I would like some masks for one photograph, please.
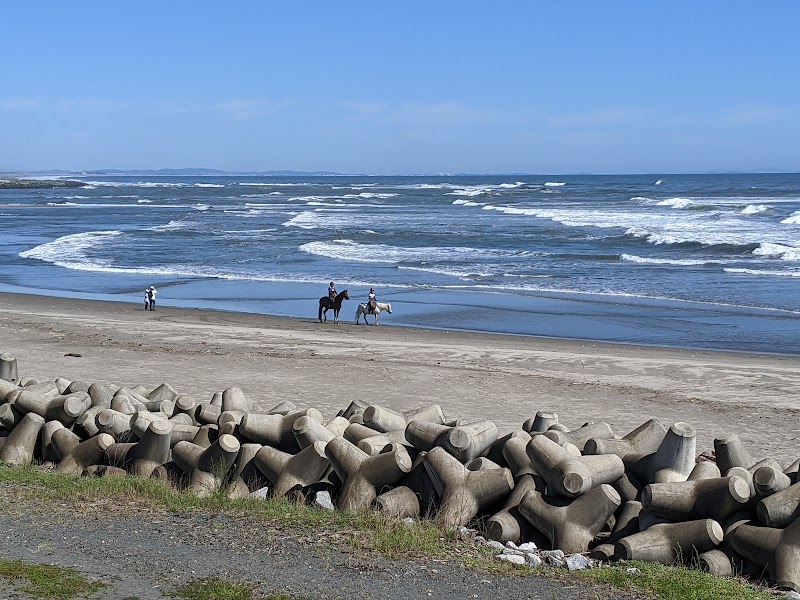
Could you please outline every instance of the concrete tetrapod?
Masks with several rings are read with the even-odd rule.
[[[255,460],[257,452],[263,447],[259,444],[246,443],[241,445],[240,451],[231,474],[227,489],[227,496],[232,499],[244,498],[249,497],[250,493],[264,487],[265,479],[256,465]]]
[[[61,461],[56,468],[58,472],[80,475],[87,466],[103,464],[106,462],[106,452],[114,443],[113,437],[108,434],[100,434],[83,441],[71,431],[65,428],[54,430],[52,437],[52,444]]]
[[[306,416],[302,416],[295,420],[292,426],[293,433],[300,447],[304,448],[311,445],[317,441],[327,442],[336,437],[342,437],[346,429],[351,423],[342,417],[336,417],[324,425],[320,422],[311,417]]]
[[[731,559],[726,553],[718,549],[714,549],[701,553],[698,557],[698,562],[701,569],[716,576],[725,577],[730,577],[733,573],[733,567]]]
[[[694,481],[704,479],[715,479],[722,476],[720,471],[715,462],[707,461],[703,461],[696,464],[693,468],[687,479],[689,481]]]
[[[253,442],[271,446],[289,453],[296,453],[302,450],[294,434],[293,425],[298,418],[306,416],[320,423],[324,422],[322,415],[317,409],[310,408],[306,410],[291,412],[284,415],[278,414],[273,415],[256,413],[245,414],[242,419],[238,430],[241,435]]]
[[[566,431],[560,431],[552,428],[542,434],[562,446],[567,443],[573,444],[582,452],[587,441],[591,439],[613,439],[615,436],[609,424],[605,422],[587,424],[577,429]]]
[[[419,518],[420,514],[420,508],[419,499],[412,489],[406,486],[398,486],[377,496],[373,502],[373,507],[377,510],[388,515],[398,518]]]
[[[753,482],[756,495],[759,498],[764,498],[789,488],[792,484],[791,478],[779,469],[777,469],[773,466],[769,465],[765,465],[760,467],[753,472]]]
[[[643,453],[655,452],[665,437],[667,429],[653,418],[646,422],[620,439],[590,438],[584,445],[584,452],[591,455],[604,454],[615,454],[621,458],[630,453],[636,452]]]
[[[723,529],[718,522],[712,519],[702,519],[688,522],[655,524],[643,531],[623,538],[616,543],[614,555],[616,559],[639,560],[670,565],[682,561],[687,564],[698,555],[713,549],[723,541]]]
[[[305,488],[318,482],[330,465],[325,452],[326,442],[317,441],[294,455],[289,454],[269,446],[263,446],[257,453],[254,460],[256,466],[272,484],[270,492],[272,496],[277,497],[285,496],[291,492],[301,492]]]
[[[29,465],[32,463],[40,431],[45,423],[44,418],[34,413],[28,413],[23,417],[6,438],[0,452],[0,461],[10,465],[17,466]]]
[[[191,442],[180,442],[173,448],[173,460],[190,479],[188,489],[201,497],[206,497],[223,487],[227,475],[238,455],[240,448],[240,442],[232,435],[223,434],[206,449]]]
[[[362,413],[363,424],[368,427],[382,433],[405,429],[406,425],[413,420],[443,424],[445,420],[440,406],[435,404],[428,407],[414,409],[401,413],[375,405],[368,406]]]
[[[37,394],[29,395],[24,392],[17,397],[14,407],[22,413],[34,413],[44,417],[46,421],[57,420],[67,427],[71,427],[80,416],[91,407],[91,399],[87,392],[79,392],[69,395],[63,395],[48,399],[44,399]]]
[[[525,519],[519,513],[518,506],[527,491],[537,491],[537,485],[533,477],[529,475],[522,475],[516,482],[502,509],[487,520],[485,528],[487,537],[504,543],[510,541],[518,544],[522,541],[528,541],[532,540],[538,544],[535,538],[539,532]]]
[[[800,483],[796,483],[781,491],[760,500],[757,505],[756,510],[759,522],[768,527],[780,528],[785,527],[797,520],[800,516]]]
[[[715,460],[721,472],[726,474],[729,469],[733,467],[742,467],[748,470],[756,461],[752,459],[737,434],[729,434],[722,437],[714,439]]]
[[[483,420],[477,422],[452,427],[431,422],[411,421],[405,429],[405,438],[418,450],[429,451],[437,447],[441,447],[464,464],[479,456],[498,439],[498,431],[496,425],[491,421]]]
[[[423,463],[441,500],[437,516],[445,527],[449,529],[466,525],[473,518],[480,513],[493,511],[508,496],[514,486],[512,474],[507,468],[470,471],[456,458],[441,447],[436,447],[427,453]]]
[[[696,443],[696,431],[692,426],[682,422],[676,422],[669,429],[658,449],[652,453],[635,453],[627,454],[623,459],[627,471],[631,472],[644,483],[658,483],[676,481],[685,481],[695,465]]]
[[[526,451],[533,465],[547,485],[548,493],[564,498],[575,498],[593,488],[605,483],[611,484],[619,480],[625,472],[623,460],[614,454],[576,457],[547,436],[533,436],[527,446]]]
[[[751,497],[749,484],[741,477],[734,476],[700,480],[649,484],[642,491],[641,500],[643,508],[659,516],[675,521],[683,521],[710,518],[720,521],[744,507]]]
[[[525,421],[522,426],[523,430],[530,434],[543,433],[549,429],[554,424],[558,423],[558,417],[557,413],[548,411],[537,411],[535,417],[530,418]]]
[[[17,360],[15,356],[9,353],[0,353],[0,379],[15,384],[19,381],[17,364]]]
[[[605,525],[621,504],[620,496],[613,487],[603,483],[572,502],[544,496],[540,492],[530,491],[525,493],[518,507],[519,513],[547,538],[554,549],[560,549],[567,553],[586,553],[590,543]]]
[[[130,473],[140,477],[147,478],[151,477],[156,468],[169,462],[171,455],[170,449],[172,436],[171,428],[168,422],[164,420],[155,420],[150,422],[147,429],[142,435],[139,441],[126,454],[124,467]]]
[[[778,586],[800,592],[800,519],[795,519],[788,527],[782,529],[741,524],[736,528],[731,537],[731,545],[734,550],[746,558],[767,569],[771,577],[776,581]]]
[[[411,470],[412,461],[404,447],[399,445],[393,445],[390,450],[374,456],[370,456],[343,438],[334,438],[325,445],[325,453],[334,469],[344,483],[337,499],[337,506],[340,510],[351,511],[365,511],[369,509],[372,502],[385,487],[393,486]]]

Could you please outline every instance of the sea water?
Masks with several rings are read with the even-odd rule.
[[[372,286],[381,302],[392,302],[393,314],[381,314],[381,324],[499,332],[683,347],[800,354],[800,174],[720,175],[325,177],[213,176],[184,177],[81,175],[85,187],[0,191],[0,290],[131,302],[138,309],[147,285],[157,286],[159,305],[212,308],[317,319],[319,301],[331,279],[352,298],[343,305],[342,317],[350,321]]]

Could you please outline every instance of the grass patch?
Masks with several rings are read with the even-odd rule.
[[[189,600],[251,600],[252,596],[252,589],[248,584],[215,578],[205,578],[192,581],[167,596]]]
[[[168,597],[178,598],[188,600],[254,600],[252,587],[246,583],[214,578],[204,578],[189,582],[174,592],[167,594]],[[309,598],[279,593],[273,593],[266,596],[261,596],[256,600],[310,600]]]
[[[47,565],[34,565],[25,563],[21,561],[0,561],[0,576],[22,585],[19,590],[37,598],[63,600],[69,600],[78,596],[92,595],[99,591],[105,585],[99,582],[90,582],[74,569]]]
[[[765,588],[752,585],[739,578],[722,578],[694,569],[667,566],[659,564],[635,561],[628,561],[621,565],[575,572],[576,577],[610,585],[624,589],[642,589],[650,592],[660,600],[717,600],[721,598],[728,600],[774,600],[775,596]],[[626,569],[635,567],[640,573],[628,573]]]

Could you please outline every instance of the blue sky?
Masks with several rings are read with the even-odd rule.
[[[800,171],[800,2],[781,0],[769,3],[727,2],[370,2],[4,2],[0,94],[0,171],[18,170],[123,168],[128,169],[205,167],[227,170],[327,170],[352,173],[650,173],[773,168]]]

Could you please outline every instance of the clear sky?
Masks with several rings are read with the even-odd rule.
[[[780,0],[764,3],[734,1],[524,2],[431,1],[377,2],[163,2],[72,1],[3,2],[0,49],[0,170],[210,168],[229,170],[326,170],[351,173],[617,173],[704,172],[712,170],[800,169],[800,1]]]

